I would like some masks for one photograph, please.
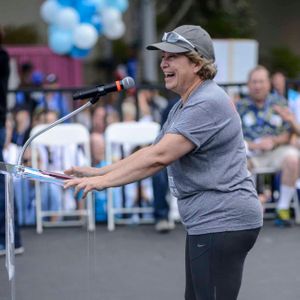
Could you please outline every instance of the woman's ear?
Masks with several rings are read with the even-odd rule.
[[[202,64],[199,63],[195,63],[194,69],[194,73],[197,74],[201,69],[202,68]]]

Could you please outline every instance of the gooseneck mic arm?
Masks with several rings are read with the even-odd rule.
[[[120,81],[117,81],[113,84],[102,86],[99,91],[98,87],[84,91],[78,92],[73,95],[73,99],[84,99],[89,97],[93,97],[89,101],[77,109],[63,117],[50,124],[35,134],[30,137],[26,142],[22,148],[20,153],[18,157],[17,166],[22,164],[24,154],[27,148],[34,139],[43,133],[49,130],[55,126],[69,119],[87,108],[91,106],[98,101],[100,97],[110,92],[125,90],[134,87],[135,83],[132,77],[127,77]]]

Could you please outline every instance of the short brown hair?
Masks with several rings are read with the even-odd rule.
[[[248,77],[248,82],[250,81],[253,74],[254,73],[257,71],[263,70],[266,71],[269,81],[270,79],[270,74],[269,70],[264,66],[262,65],[258,65],[255,67],[249,72]]]
[[[199,64],[202,66],[200,70],[198,72],[199,77],[204,80],[213,79],[217,73],[217,68],[213,60],[209,60],[201,56],[195,52],[193,51],[189,52],[183,54],[188,58],[194,63]]]

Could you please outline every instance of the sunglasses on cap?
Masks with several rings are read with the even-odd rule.
[[[187,44],[193,48],[196,52],[198,52],[197,48],[189,41],[185,38],[176,32],[174,31],[170,31],[172,32],[165,32],[162,38],[163,43],[164,42],[171,43],[178,43],[176,42],[181,41]]]

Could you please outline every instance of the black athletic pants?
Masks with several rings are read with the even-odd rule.
[[[241,284],[244,263],[247,253],[253,246],[261,228],[255,229],[215,233],[199,235],[187,235],[186,242],[186,281],[185,300],[236,300],[238,295]]]

